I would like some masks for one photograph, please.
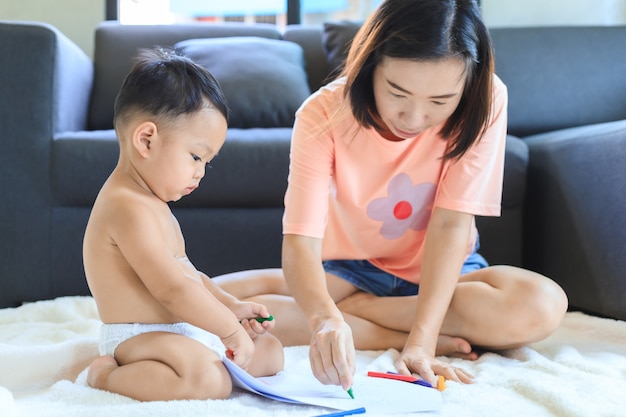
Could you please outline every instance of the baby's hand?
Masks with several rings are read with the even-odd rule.
[[[274,319],[269,313],[264,305],[252,302],[240,302],[230,306],[231,309],[239,320],[251,339],[255,339],[260,334],[262,334],[274,327],[275,323]]]
[[[221,339],[227,350],[227,357],[240,367],[245,370],[249,367],[255,348],[251,338],[249,337],[243,327],[233,334],[225,338]]]
[[[274,319],[272,315],[267,318],[260,318],[260,317],[248,319],[242,319],[241,322],[242,325],[252,340],[256,339],[258,335],[263,334],[268,330],[274,327]]]

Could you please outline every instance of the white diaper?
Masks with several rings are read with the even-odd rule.
[[[215,335],[190,324],[183,322],[169,324],[135,323],[105,324],[101,326],[100,334],[99,349],[100,355],[113,356],[117,347],[125,341],[135,336],[151,332],[167,332],[174,333],[191,338],[200,342],[216,352],[220,357],[224,355],[225,348],[220,339]]]

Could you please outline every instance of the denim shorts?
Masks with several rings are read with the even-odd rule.
[[[329,260],[322,262],[325,272],[332,274],[349,282],[361,290],[379,296],[404,296],[417,295],[419,290],[419,285],[405,280],[388,273],[378,268],[366,260]],[[462,267],[461,275],[489,266],[487,262],[477,251],[479,246],[478,240],[473,253],[469,255]]]

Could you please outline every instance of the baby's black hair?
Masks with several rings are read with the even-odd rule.
[[[147,113],[156,117],[172,120],[180,115],[194,113],[207,106],[207,101],[214,107],[228,120],[228,109],[223,92],[218,82],[208,70],[170,48],[156,47],[152,49],[144,49],[140,51],[130,72],[126,77],[115,101],[114,116],[114,123],[117,128],[117,123],[127,115],[137,112]]]

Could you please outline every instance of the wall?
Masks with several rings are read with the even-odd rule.
[[[626,24],[626,0],[482,0],[482,9],[485,22],[489,27],[562,25],[615,25]]]
[[[75,42],[79,46],[91,57],[93,56],[94,42],[94,33],[96,25],[105,19],[105,0],[99,0],[11,0],[0,0],[0,20],[15,20],[40,21],[48,23],[54,26]]]

